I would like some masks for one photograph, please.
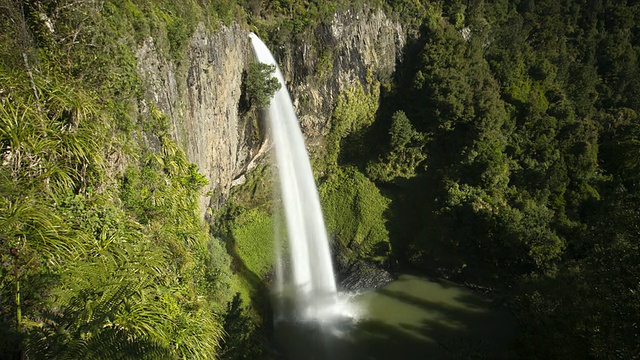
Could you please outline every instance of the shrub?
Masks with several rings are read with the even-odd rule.
[[[260,63],[253,63],[250,66],[245,79],[245,89],[250,102],[250,106],[256,108],[263,108],[267,106],[275,93],[280,89],[281,85],[277,78],[272,76],[276,69],[276,66]]]

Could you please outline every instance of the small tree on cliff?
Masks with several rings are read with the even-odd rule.
[[[250,65],[246,78],[246,90],[250,105],[250,107],[258,108],[263,108],[268,105],[275,92],[279,90],[281,86],[277,78],[272,75],[275,71],[275,66],[261,63],[254,63]]]

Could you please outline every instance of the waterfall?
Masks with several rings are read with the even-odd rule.
[[[282,86],[275,94],[266,111],[267,119],[274,145],[281,193],[285,215],[290,258],[290,275],[287,279],[291,284],[280,285],[292,292],[295,315],[304,319],[323,319],[337,310],[337,298],[336,287],[328,240],[318,195],[303,137],[293,105],[281,72],[269,49],[255,34],[251,33],[250,37],[256,61],[276,66],[276,76]],[[281,269],[282,259],[278,258],[276,262],[278,269],[276,276],[283,277]],[[284,279],[278,278],[275,283],[282,284]],[[276,256],[281,256],[279,251]]]

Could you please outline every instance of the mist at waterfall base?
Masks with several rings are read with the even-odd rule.
[[[337,290],[328,240],[318,194],[300,126],[281,72],[269,49],[253,32],[250,37],[255,59],[259,62],[276,66],[276,76],[281,85],[266,110],[267,121],[274,148],[286,225],[289,262],[285,261],[281,246],[276,245],[276,262],[275,277],[272,288],[272,300],[274,315],[274,338],[278,351],[283,358],[292,360],[319,359],[442,359],[451,358],[452,352],[461,351],[464,358],[490,353],[494,358],[507,347],[505,342],[513,336],[513,321],[508,316],[493,308],[489,301],[455,284],[406,275],[380,289],[361,293],[342,293]]]

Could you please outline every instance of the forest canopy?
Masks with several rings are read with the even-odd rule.
[[[408,46],[405,61],[400,65],[391,91],[382,97],[380,117],[388,130],[371,130],[370,137],[388,141],[388,154],[380,156],[403,166],[394,152],[417,130],[426,140],[415,177],[403,181],[403,172],[395,172],[395,181],[372,171],[366,172],[383,187],[389,188],[397,210],[391,215],[391,240],[396,258],[425,271],[441,266],[462,280],[474,282],[498,289],[516,315],[524,332],[519,355],[524,358],[636,358],[640,352],[640,303],[638,198],[640,82],[640,4],[632,1],[535,1],[450,1],[434,4],[438,18],[430,14],[420,28],[420,36]],[[419,218],[406,219],[416,213]],[[413,192],[410,200],[405,191]]]

